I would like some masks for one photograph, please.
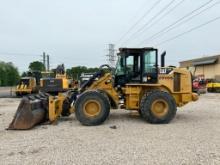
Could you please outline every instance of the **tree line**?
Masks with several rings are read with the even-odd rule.
[[[39,61],[34,61],[30,63],[28,69],[30,69],[26,72],[23,72],[20,76],[17,67],[14,66],[13,63],[9,62],[8,63],[0,61],[0,86],[12,86],[16,85],[21,77],[29,76],[28,72],[35,71],[45,71],[45,67],[43,63]],[[66,73],[68,77],[73,79],[75,80],[79,80],[82,73],[94,73],[98,71],[100,69],[97,67],[93,67],[79,66],[75,66],[77,67],[73,67],[66,69]]]
[[[73,68],[66,69],[66,73],[68,77],[74,79],[74,80],[78,80],[80,79],[80,75],[83,73],[94,73],[98,71],[100,69],[97,67],[91,67],[81,66],[77,66],[75,67],[71,67]]]
[[[16,85],[18,81],[20,78],[20,76],[18,70],[13,64],[14,63],[9,62],[7,63],[0,61],[0,86],[12,86]]]

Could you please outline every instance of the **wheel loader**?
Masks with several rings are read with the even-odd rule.
[[[41,77],[40,84],[40,91],[42,92],[49,93],[55,95],[56,95],[60,92],[64,92],[70,90],[68,89],[73,88],[73,80],[69,78],[67,78],[67,76],[65,72],[65,68],[63,64],[59,65],[58,65],[54,72],[55,72],[55,77],[50,77],[50,76],[42,78]],[[47,72],[50,73],[52,72]]]
[[[27,75],[26,77],[22,77],[16,87],[15,91],[14,91],[17,97],[18,96],[23,96],[29,94],[38,93],[39,89],[39,82],[41,77],[41,73],[38,71],[30,71],[26,73],[28,74]]]
[[[119,48],[118,61],[115,69],[110,68],[108,65],[102,65],[99,71],[97,72],[77,90],[70,90],[64,93],[60,93],[56,96],[51,96],[47,94],[43,93],[36,95],[31,95],[23,98],[11,123],[8,129],[29,129],[40,123],[47,121],[51,123],[55,122],[60,116],[67,116],[74,112],[77,120],[83,125],[90,126],[101,125],[108,117],[111,109],[118,109],[133,110],[137,111],[144,120],[153,124],[165,124],[170,122],[176,115],[177,107],[181,107],[190,102],[198,100],[198,95],[192,92],[192,77],[189,70],[171,67],[164,67],[164,59],[165,53],[162,54],[161,59],[161,66],[159,69],[158,60],[158,50],[154,48]],[[106,67],[110,70],[108,73],[103,71]]]
[[[209,80],[208,81],[208,82],[206,86],[207,87],[207,91],[210,93],[220,93],[220,81],[219,81],[215,79],[211,79]]]

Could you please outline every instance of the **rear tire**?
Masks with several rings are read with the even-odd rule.
[[[144,95],[141,101],[141,105],[140,109],[143,119],[144,119],[148,122],[154,124],[164,124],[168,123],[175,117],[176,113],[177,110],[175,101],[174,99],[169,93],[161,91],[153,91]]]
[[[220,88],[218,86],[216,89],[215,87],[215,92],[218,93],[220,93]]]
[[[209,93],[213,92],[213,89],[211,88],[207,88],[207,90]]]
[[[75,106],[75,110],[76,118],[84,125],[90,126],[99,125],[103,123],[107,118],[109,116],[110,110],[110,105],[108,99],[102,94],[97,91],[86,91],[88,92],[84,92],[76,101]]]

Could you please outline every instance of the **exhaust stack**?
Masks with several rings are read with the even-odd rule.
[[[165,59],[166,51],[164,51],[161,55],[161,67],[165,67]]]

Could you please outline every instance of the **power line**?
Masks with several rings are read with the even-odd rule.
[[[216,21],[220,19],[220,15],[219,17],[217,17],[204,23],[190,29],[186,31],[175,36],[161,42],[155,45],[161,45],[167,42],[171,41],[180,37],[184,35],[200,28]]]
[[[158,5],[159,5],[159,3],[163,0],[159,0],[155,2],[149,9],[149,10],[146,11],[133,25],[124,33],[116,43],[119,44],[125,37],[131,30],[132,32],[132,29],[136,27],[142,19],[143,19],[148,15],[149,15],[150,12]]]
[[[0,52],[0,55],[4,56],[8,55],[6,56],[17,56],[15,55],[22,56],[42,56],[39,54],[31,54],[19,53],[5,52]]]
[[[169,3],[160,10],[152,17],[151,18],[148,22],[147,22],[140,28],[131,35],[124,43],[126,43],[131,39],[137,35],[135,34],[141,33],[139,32],[143,31],[144,28],[148,25],[160,15],[170,6],[177,0],[171,0]]]
[[[180,0],[182,1],[178,1],[180,2],[178,3],[169,10],[162,15],[162,16],[157,19],[144,30],[145,31],[151,28],[155,25],[161,20],[173,11],[182,4],[185,0]]]
[[[147,5],[148,7],[149,2],[144,0],[144,2],[136,11],[133,17],[132,16],[128,23],[131,21],[135,20],[139,15],[139,11],[143,11],[146,7]]]
[[[168,34],[166,33],[178,27],[184,23],[188,22],[189,21],[199,15],[205,12],[206,11],[207,11],[219,4],[220,4],[220,1],[217,1],[217,2],[206,8],[197,13],[198,14],[193,15],[187,19],[177,24],[175,25],[177,26],[174,26],[163,32],[160,36],[156,36],[153,38],[152,39],[152,40],[160,37],[165,34]]]
[[[157,21],[159,21],[170,13],[182,4],[185,0],[182,0],[180,1],[174,6],[169,10],[166,12],[160,17],[153,22],[150,27],[151,27],[157,23],[159,22]]]
[[[167,26],[158,32],[154,34],[148,38],[142,41],[140,44],[144,44],[143,43],[148,41],[152,39],[156,36],[160,35],[162,33],[167,29],[168,29],[173,26],[177,24],[178,23],[191,15],[202,8],[206,6],[214,0],[208,0],[210,1],[206,2],[197,8],[188,13],[179,19],[175,21],[171,24]]]

